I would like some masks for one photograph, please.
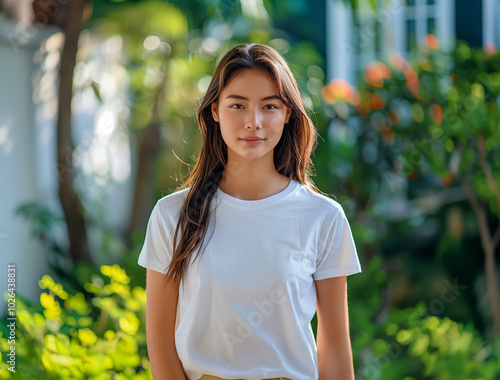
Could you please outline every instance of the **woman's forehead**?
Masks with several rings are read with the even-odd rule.
[[[268,71],[260,69],[245,69],[234,74],[225,85],[220,93],[226,94],[236,92],[236,95],[240,95],[244,96],[244,94],[266,94],[266,96],[279,95],[278,87],[274,79]]]

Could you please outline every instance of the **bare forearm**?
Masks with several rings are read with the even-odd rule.
[[[175,347],[175,336],[176,314],[178,298],[178,288],[177,283],[170,281],[166,284],[164,275],[148,268],[147,275],[146,331],[148,354],[151,365],[151,370],[154,380],[178,380],[186,378]]]
[[[317,333],[318,371],[320,380],[355,380],[354,373],[351,342],[349,332],[348,308],[347,299],[347,288],[346,275],[338,277],[331,278],[315,281],[318,296],[317,307],[318,324]]]
[[[355,380],[353,365],[352,352],[347,350],[342,352],[338,352],[332,349],[318,350],[318,362],[319,380]]]
[[[149,354],[150,359],[152,375],[154,380],[173,380],[186,379],[182,365],[176,353],[165,355]],[[161,350],[155,350],[155,352],[161,352]]]
[[[323,323],[318,327],[317,346],[319,380],[354,380],[354,374],[352,350],[350,337],[347,330],[329,330],[322,328],[326,325]]]

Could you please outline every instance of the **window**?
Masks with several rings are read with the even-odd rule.
[[[453,29],[449,28],[452,22],[453,12],[452,2],[448,0],[406,0],[406,4],[404,4],[403,20],[404,26],[403,31],[405,34],[403,46],[398,49],[405,56],[416,50],[427,34],[433,34],[440,40],[447,35],[453,35]]]
[[[360,0],[358,8],[353,18],[353,22],[354,26],[353,31],[353,45],[357,54],[356,61],[354,64],[354,77],[357,78],[362,72],[365,66],[369,63],[382,58],[383,52],[382,50],[384,42],[383,37],[384,22],[388,17],[383,18],[380,11],[384,9],[385,0],[378,0],[378,10],[376,13],[367,0]]]
[[[359,0],[358,9],[354,12],[346,2],[339,0],[327,0],[327,38],[328,50],[327,54],[328,78],[341,77],[354,84],[368,63],[378,60],[388,59],[393,52],[398,52],[407,59],[429,32],[438,38],[441,47],[445,49],[452,48],[455,38],[455,0],[376,0],[377,10],[373,9],[371,5],[375,0]]]

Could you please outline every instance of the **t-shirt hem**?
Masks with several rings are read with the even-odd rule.
[[[361,273],[362,271],[361,266],[357,264],[356,264],[348,266],[334,269],[335,270],[327,270],[320,272],[316,272],[313,276],[313,277],[315,281],[324,279],[329,278],[337,277],[345,275],[348,276],[354,274]]]
[[[146,258],[141,258],[141,256],[138,260],[138,264],[143,267],[147,269],[151,269],[166,275],[167,269],[163,264],[161,264],[150,260]]]

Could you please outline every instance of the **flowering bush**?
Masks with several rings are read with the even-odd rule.
[[[364,187],[355,189],[366,204],[381,190],[399,195],[408,189],[408,183],[420,177],[434,191],[452,186],[461,188],[475,215],[485,256],[485,271],[491,308],[487,323],[492,326],[495,337],[500,338],[500,297],[497,286],[498,280],[495,251],[500,239],[500,123],[500,55],[492,45],[484,49],[472,48],[463,42],[458,42],[452,52],[444,52],[439,49],[439,42],[435,36],[428,34],[417,59],[410,63],[396,53],[386,62],[374,62],[367,66],[357,88],[339,79],[335,79],[324,87],[322,92],[325,102],[330,105],[333,116],[332,135],[341,142],[336,145],[342,147],[342,139],[359,148],[347,159],[360,165],[337,163],[338,168],[348,165],[354,184],[365,183]],[[492,215],[496,219],[494,231],[490,231]]]

